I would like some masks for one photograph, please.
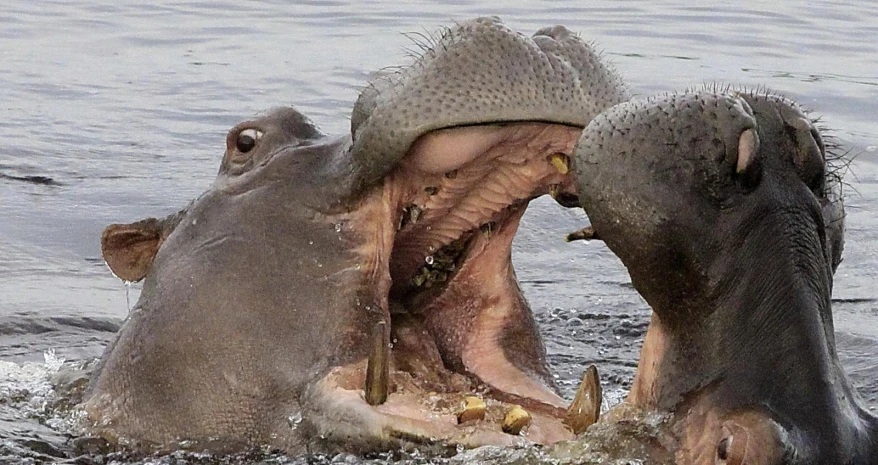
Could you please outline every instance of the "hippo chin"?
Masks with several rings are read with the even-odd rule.
[[[839,365],[835,347],[830,299],[834,270],[840,261],[844,228],[839,179],[829,172],[823,140],[811,119],[792,102],[770,94],[704,91],[623,103],[604,112],[586,128],[576,150],[574,165],[579,195],[596,232],[627,266],[634,286],[654,310],[626,408],[670,413],[661,442],[669,462],[684,464],[878,464],[878,421],[864,410]]]
[[[619,80],[584,42],[562,27],[540,30],[531,39],[513,32],[494,19],[477,19],[448,30],[411,67],[379,77],[362,93],[353,111],[351,136],[327,137],[296,109],[280,108],[231,129],[218,176],[210,188],[183,210],[169,217],[109,226],[101,237],[104,257],[115,274],[126,281],[145,279],[140,299],[102,359],[83,404],[96,434],[133,447],[162,450],[188,448],[227,451],[267,445],[292,453],[328,449],[363,451],[422,443],[475,445],[555,442],[573,436],[564,424],[565,406],[555,390],[535,323],[519,288],[510,260],[511,242],[529,200],[552,191],[561,203],[576,193],[566,164],[583,127],[600,111],[629,98]]]

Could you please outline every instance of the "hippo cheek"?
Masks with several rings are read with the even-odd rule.
[[[750,464],[769,465],[779,465],[793,463],[799,455],[790,434],[767,414],[758,410],[748,410],[726,413],[720,413],[717,409],[705,404],[694,405],[683,424],[685,425],[680,432],[681,442],[677,455],[678,463],[707,463],[719,465],[746,465]]]

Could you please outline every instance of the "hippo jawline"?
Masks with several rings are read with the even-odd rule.
[[[356,225],[367,245],[359,248],[367,275],[383,276],[369,287],[377,290],[369,299],[389,311],[371,330],[369,359],[335,367],[306,393],[307,420],[330,443],[343,440],[345,450],[357,443],[368,449],[406,442],[474,446],[493,444],[553,443],[574,437],[567,416],[567,404],[557,393],[545,361],[545,350],[511,265],[511,244],[529,200],[544,194],[572,191],[567,162],[581,128],[541,123],[513,123],[448,129],[432,132],[417,142],[402,162],[341,221]],[[478,156],[465,156],[469,142]],[[514,425],[517,414],[526,418],[520,426]],[[448,155],[448,146],[456,149],[456,160]],[[340,423],[339,416],[357,419]]]

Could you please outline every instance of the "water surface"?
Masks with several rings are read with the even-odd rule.
[[[878,6],[868,0],[796,2],[760,7],[751,2],[729,1],[718,7],[696,2],[593,1],[589,2],[536,1],[451,3],[320,1],[303,2],[243,1],[199,2],[166,0],[111,2],[72,0],[32,2],[9,0],[0,7],[0,133],[0,361],[13,363],[0,370],[2,403],[0,437],[52,435],[53,428],[26,421],[39,411],[40,388],[21,387],[46,378],[45,350],[73,362],[95,359],[137,298],[137,285],[129,289],[110,274],[99,254],[99,236],[105,225],[173,213],[205,189],[215,176],[224,147],[225,132],[236,123],[272,106],[294,104],[330,134],[349,131],[349,114],[357,94],[374,70],[405,63],[412,43],[403,32],[428,33],[443,25],[482,15],[498,15],[513,28],[529,33],[547,25],[563,24],[599,46],[640,96],[714,83],[769,87],[793,98],[822,117],[845,152],[856,158],[849,176],[846,258],[837,272],[833,299],[840,357],[855,385],[871,407],[878,406],[878,157]],[[600,243],[564,244],[563,233],[584,225],[584,216],[541,199],[530,208],[514,247],[515,268],[542,328],[560,386],[569,397],[584,367],[593,362],[602,367],[605,390],[619,397],[630,381],[650,310],[634,291],[620,262]]]

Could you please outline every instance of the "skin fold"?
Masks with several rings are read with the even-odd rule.
[[[581,39],[562,27],[545,28],[529,38],[510,30],[494,18],[481,18],[441,31],[410,66],[376,76],[360,95],[351,115],[351,135],[326,136],[294,108],[278,108],[232,128],[216,181],[176,215],[108,226],[102,237],[102,254],[115,274],[126,281],[144,280],[142,295],[113,342],[107,348],[83,402],[91,433],[125,447],[150,450],[194,449],[227,452],[265,446],[293,453],[320,450],[368,451],[421,445],[548,444],[573,436],[563,421],[566,407],[552,383],[537,328],[511,266],[511,241],[530,199],[551,192],[561,201],[576,195],[567,164],[581,131],[598,112],[629,98],[620,80]]]
[[[625,102],[597,116],[583,133],[573,161],[579,195],[594,230],[627,267],[634,286],[654,310],[641,353],[637,374],[626,402],[601,421],[624,421],[631,411],[666,413],[653,446],[660,463],[695,464],[878,464],[878,421],[864,409],[840,366],[836,352],[830,300],[834,271],[841,259],[844,229],[840,179],[833,172],[822,135],[808,115],[790,100],[768,93],[705,90]]]

